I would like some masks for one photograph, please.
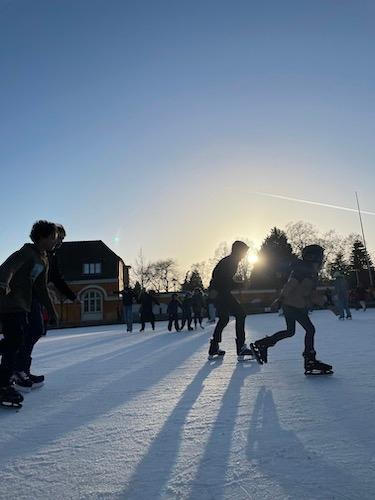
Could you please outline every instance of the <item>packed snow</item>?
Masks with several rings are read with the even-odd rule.
[[[122,325],[53,331],[37,345],[34,357],[33,373],[46,375],[46,385],[25,395],[24,407],[20,411],[0,409],[0,499],[146,499],[228,499],[237,500],[314,499],[363,500],[375,498],[375,367],[374,358],[375,336],[375,310],[353,313],[353,321],[340,322],[328,311],[313,312],[312,319],[317,326],[316,347],[320,360],[334,364],[335,375],[307,377],[303,373],[303,333],[299,329],[293,338],[282,341],[269,352],[269,365],[261,366],[254,362],[236,363],[233,320],[225,331],[222,346],[227,352],[224,361],[207,362],[207,349],[212,326],[193,332],[168,333],[165,323],[158,323],[156,332],[125,333]],[[248,316],[246,324],[248,340],[253,340],[282,328],[284,320],[275,314]]]

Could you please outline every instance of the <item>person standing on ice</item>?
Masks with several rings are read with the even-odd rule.
[[[172,294],[171,300],[168,304],[167,311],[169,319],[168,326],[168,330],[170,331],[172,330],[173,322],[176,332],[180,331],[178,313],[178,312],[180,308],[182,312],[183,311],[183,307],[181,303],[178,299],[178,295],[176,293]]]
[[[117,295],[121,295],[122,299],[123,309],[123,320],[125,324],[126,322],[127,328],[127,332],[132,332],[133,326],[133,304],[136,298],[136,295],[132,289],[127,285],[123,290],[113,292]]]
[[[52,251],[57,243],[57,232],[55,224],[45,221],[38,221],[33,225],[30,236],[33,243],[24,245],[21,249],[12,254],[0,267],[0,319],[2,323],[4,341],[0,366],[0,404],[4,406],[22,407],[23,396],[15,389],[12,383],[12,378],[16,368],[17,356],[23,344],[27,331],[28,315],[31,311],[32,297],[37,296],[39,301],[45,306],[51,319],[57,320],[57,314],[48,292],[47,284],[48,264],[47,252]]]
[[[204,300],[203,295],[201,289],[198,287],[194,289],[194,293],[192,297],[192,305],[194,316],[194,326],[196,330],[198,328],[197,327],[198,321],[200,326],[203,330],[204,327],[202,323],[203,320],[202,315],[202,310],[204,306]]]
[[[345,320],[345,312],[346,314],[346,319],[350,320],[352,319],[351,312],[349,306],[349,288],[346,280],[343,274],[338,271],[334,273],[335,283],[334,282],[335,293],[335,297],[338,310],[339,320]]]
[[[155,293],[151,289],[148,293],[144,290],[141,294],[140,300],[141,306],[140,308],[141,326],[140,332],[143,332],[145,329],[146,322],[150,322],[153,330],[155,330],[155,316],[153,312],[153,305],[160,305],[155,297]]]
[[[308,312],[312,304],[323,305],[326,299],[316,291],[318,277],[318,273],[323,263],[324,249],[318,245],[309,245],[302,250],[302,260],[298,260],[294,265],[288,281],[282,290],[279,298],[274,302],[274,306],[281,302],[286,322],[286,329],[256,341],[251,347],[256,355],[259,362],[263,363],[267,363],[268,359],[268,349],[281,340],[294,336],[297,322],[305,329],[305,346],[303,354],[305,367],[305,374],[326,373],[332,373],[332,366],[321,362],[316,359],[316,353],[314,349],[314,342],[315,328],[310,319]]]
[[[183,308],[182,319],[181,329],[182,331],[184,327],[187,322],[187,327],[189,331],[192,331],[193,329],[191,325],[192,321],[192,295],[190,291],[187,291],[184,296],[182,303],[182,310]]]
[[[213,271],[209,289],[209,294],[215,300],[218,317],[218,321],[215,327],[212,339],[210,340],[209,355],[209,360],[216,356],[221,356],[225,355],[225,351],[219,349],[219,345],[222,340],[222,332],[227,325],[231,314],[234,315],[236,322],[236,345],[238,358],[242,360],[244,356],[252,356],[252,351],[245,345],[245,322],[246,314],[242,306],[232,295],[231,290],[239,286],[233,279],[237,271],[240,261],[246,257],[249,249],[248,245],[241,241],[235,241],[232,246],[231,254],[220,260]]]

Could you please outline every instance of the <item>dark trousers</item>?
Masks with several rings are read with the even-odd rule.
[[[155,329],[155,317],[153,313],[141,313],[141,329],[144,330],[145,328],[146,322],[150,322],[153,330]]]
[[[202,310],[200,309],[194,309],[194,324],[196,328],[198,321],[201,326],[202,322]]]
[[[171,331],[172,329],[173,322],[176,331],[179,331],[179,325],[178,314],[171,314],[169,315],[168,330]]]
[[[24,343],[27,327],[27,312],[16,312],[18,313],[3,314],[1,315],[2,331],[4,338],[2,345],[2,355],[0,365],[0,387],[4,387],[10,385],[10,380],[16,368],[16,362],[18,353]]]
[[[236,300],[230,292],[219,292],[215,302],[216,302],[217,313],[219,319],[216,325],[213,335],[213,341],[219,343],[222,339],[222,332],[227,325],[231,314],[235,317],[236,324],[235,327],[236,331],[237,353],[245,343],[245,322],[246,314],[240,303]]]
[[[192,320],[192,316],[191,312],[185,312],[184,310],[182,317],[182,321],[181,328],[182,330],[185,326],[186,322],[187,322],[188,329],[189,329],[193,328],[191,326]]]
[[[280,331],[269,337],[267,337],[267,343],[269,346],[273,346],[282,339],[294,336],[296,329],[296,323],[298,323],[305,329],[305,352],[309,352],[314,350],[314,342],[315,328],[310,319],[308,313],[308,309],[292,307],[293,306],[283,306],[283,310],[286,323],[286,330]]]
[[[16,371],[23,371],[29,374],[32,361],[32,352],[36,343],[44,334],[45,328],[42,313],[42,306],[37,300],[32,299],[31,310],[28,316],[28,325],[26,329],[24,342],[17,354],[16,365]]]

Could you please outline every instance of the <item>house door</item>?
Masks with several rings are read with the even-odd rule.
[[[83,296],[82,303],[82,321],[95,321],[103,319],[103,296],[99,291],[95,290],[87,290]]]

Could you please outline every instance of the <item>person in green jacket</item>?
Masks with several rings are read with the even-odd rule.
[[[12,387],[12,377],[14,373],[17,355],[24,341],[27,327],[27,316],[31,309],[32,298],[34,294],[45,307],[53,321],[58,322],[57,314],[48,292],[47,284],[48,266],[48,258],[47,253],[53,250],[57,241],[57,230],[55,224],[45,221],[38,221],[33,225],[30,236],[33,243],[27,243],[19,250],[13,253],[0,267],[0,320],[2,324],[2,333],[4,337],[0,367],[0,404],[4,406],[13,406],[20,407],[23,397]]]

